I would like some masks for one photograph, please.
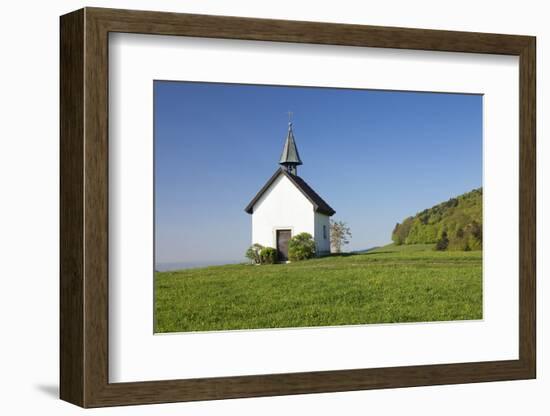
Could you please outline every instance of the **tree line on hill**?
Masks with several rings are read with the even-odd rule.
[[[407,218],[401,223],[397,223],[392,232],[392,239],[395,245],[410,244],[435,244],[437,250],[482,250],[482,188],[478,188],[422,211],[413,216]]]

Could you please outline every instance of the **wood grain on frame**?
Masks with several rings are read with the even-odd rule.
[[[84,192],[83,180],[84,164],[83,154],[84,122],[83,107],[84,75],[83,11],[80,10],[64,17],[61,21],[60,48],[60,111],[61,115],[60,128],[60,262],[60,397],[75,404],[83,405],[83,385],[84,365],[82,353],[84,342],[83,311],[84,295],[83,286],[84,278],[83,271],[84,237],[83,218],[84,214],[82,204]]]
[[[535,105],[535,37],[522,36],[382,27],[139,11],[86,8],[61,17],[61,56],[60,127],[61,136],[60,301],[60,394],[62,399],[83,407],[91,407],[296,394],[522,379],[534,378],[536,374],[535,289],[536,208],[535,179]],[[114,32],[270,41],[476,53],[515,55],[520,57],[520,191],[519,360],[365,369],[345,369],[332,371],[122,383],[108,383],[108,34]]]

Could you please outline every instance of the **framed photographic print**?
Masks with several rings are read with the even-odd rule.
[[[526,379],[536,376],[535,291],[535,37],[90,8],[61,16],[61,399],[85,407],[92,407]]]

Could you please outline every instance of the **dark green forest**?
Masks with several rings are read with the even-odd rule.
[[[482,249],[482,187],[461,195],[422,211],[413,216],[407,218],[401,223],[397,223],[392,233],[392,240],[397,245],[420,244],[435,244],[436,250],[460,250],[465,251]]]

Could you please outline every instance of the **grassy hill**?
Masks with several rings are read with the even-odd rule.
[[[396,225],[392,233],[392,239],[396,245],[409,244],[427,244],[436,243],[439,250],[482,250],[482,187],[424,210]]]
[[[257,266],[249,265],[231,265],[155,273],[155,332],[174,332],[264,328],[312,327],[338,325],[482,319],[482,257],[480,251],[433,251],[434,244],[397,246],[393,244],[360,254],[344,254],[292,263]]]

